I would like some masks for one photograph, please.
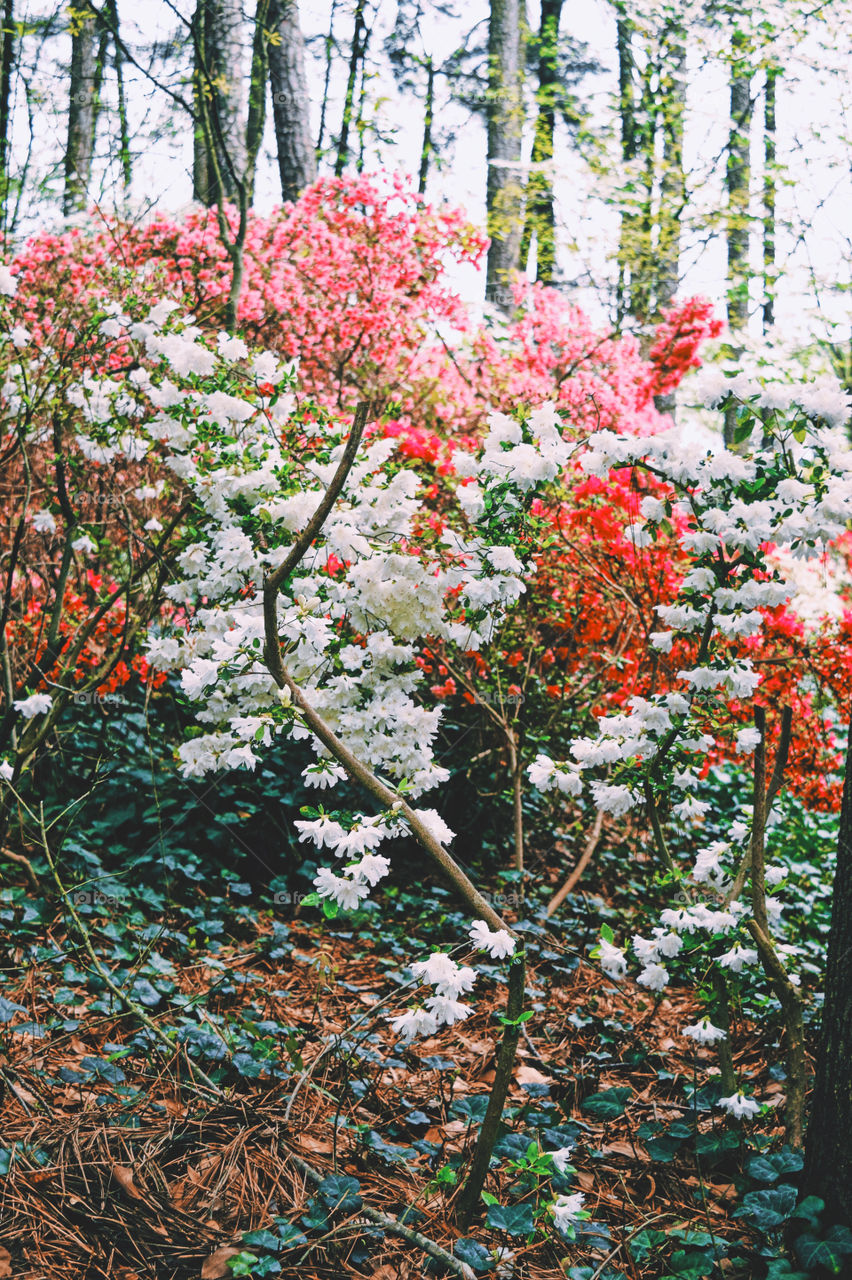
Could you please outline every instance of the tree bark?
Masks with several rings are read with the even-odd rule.
[[[488,251],[486,277],[486,299],[509,313],[512,309],[511,274],[519,268],[523,220],[522,211],[523,196],[520,169],[523,119],[521,55],[521,17],[519,0],[491,0],[488,45],[487,159],[488,165],[486,198],[487,228],[491,241]]]
[[[616,5],[617,16],[616,31],[619,78],[619,121],[622,159],[626,167],[635,161],[637,153],[636,135],[635,66],[632,43],[632,23],[627,15],[625,4],[621,2]],[[616,305],[617,321],[618,326],[630,312],[631,274],[635,218],[633,213],[621,202],[618,259],[618,279]]]
[[[356,87],[366,48],[367,32],[365,18],[366,0],[357,0],[355,11],[355,18],[347,81],[335,167],[335,176],[339,177],[343,174],[349,159],[349,136],[353,121]]]
[[[770,64],[766,70],[766,80],[764,94],[764,109],[763,220],[763,328],[765,333],[774,323],[774,303],[776,252],[776,197],[777,191],[775,167],[776,163],[776,90],[781,68]]]
[[[841,814],[827,959],[824,1007],[810,1122],[807,1133],[803,1192],[820,1197],[826,1203],[825,1224],[852,1227],[852,1030],[852,730],[850,726]]]
[[[730,66],[730,127],[726,173],[728,203],[727,224],[727,266],[728,282],[727,305],[728,321],[731,329],[744,328],[748,322],[750,269],[749,262],[750,227],[749,222],[751,124],[752,120],[751,75],[744,38],[736,31],[732,43],[732,58]]]
[[[527,187],[525,224],[520,251],[520,263],[525,269],[533,234],[536,239],[536,279],[545,284],[552,284],[556,263],[555,217],[552,166],[554,154],[556,96],[559,88],[558,43],[563,0],[542,0],[539,39],[537,112],[532,154],[532,170]]]
[[[3,230],[6,230],[8,193],[10,180],[11,122],[11,92],[15,53],[14,0],[4,0],[2,34],[2,52],[0,64],[0,208],[2,208]]]
[[[286,202],[295,201],[301,192],[315,180],[317,172],[316,154],[310,128],[309,97],[305,64],[305,45],[300,26],[297,0],[272,0],[269,23],[278,39],[270,43],[268,53],[274,124],[282,200]]]
[[[431,158],[434,149],[433,138],[435,71],[433,58],[429,56],[426,60],[427,79],[424,109],[424,120],[418,181],[418,194],[425,195]]]
[[[95,138],[97,102],[98,56],[97,42],[98,14],[92,10],[71,10],[71,37],[72,43],[67,138],[64,163],[65,179],[63,202],[63,214],[68,215],[85,208],[90,180]]]
[[[686,180],[683,161],[684,121],[686,98],[686,47],[684,30],[678,27],[670,35],[661,70],[660,94],[662,99],[662,169],[660,185],[659,228],[659,252],[655,303],[658,314],[670,305],[676,295],[680,282],[681,219],[686,202]]]
[[[209,206],[237,199],[239,186],[247,177],[246,132],[247,126],[244,89],[245,53],[241,0],[198,0],[192,26],[194,61],[193,88],[196,114],[194,138],[193,186],[195,199]]]

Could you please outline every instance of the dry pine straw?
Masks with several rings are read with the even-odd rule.
[[[439,1164],[458,1151],[470,1154],[473,1139],[466,1122],[449,1115],[449,1105],[462,1095],[486,1093],[493,1076],[495,989],[466,1023],[406,1052],[388,1043],[387,1057],[405,1064],[358,1067],[370,1086],[360,1102],[344,1089],[348,1069],[341,1057],[326,1056],[298,1093],[286,1129],[281,1121],[298,1073],[286,1081],[240,1081],[224,1102],[202,1101],[189,1087],[185,1064],[159,1056],[121,1060],[127,1084],[141,1089],[139,1100],[122,1107],[97,1101],[110,1089],[61,1082],[58,1068],[78,1069],[81,1059],[128,1034],[128,1023],[75,1010],[82,1023],[76,1032],[39,1039],[6,1029],[0,1112],[3,1146],[23,1145],[8,1175],[0,1180],[0,1273],[21,1280],[179,1280],[232,1275],[226,1262],[240,1246],[240,1233],[270,1226],[277,1214],[297,1224],[315,1190],[288,1156],[288,1147],[321,1173],[342,1172],[358,1177],[366,1204],[394,1215],[413,1203],[426,1216],[417,1229],[449,1251],[458,1235],[447,1200],[427,1190],[433,1172],[425,1155],[410,1163],[386,1165],[357,1145],[356,1124],[380,1131],[417,1107],[435,1120],[424,1136],[442,1147]],[[677,1032],[695,1013],[684,996],[652,1002],[638,1016],[635,1001],[585,965],[547,991],[547,1013],[532,1020],[519,1050],[510,1102],[517,1107],[531,1100],[522,1085],[541,1084],[590,1130],[575,1152],[578,1180],[593,1218],[609,1224],[615,1243],[660,1213],[668,1226],[689,1226],[723,1236],[742,1234],[727,1214],[733,1191],[729,1176],[705,1176],[702,1189],[693,1164],[653,1164],[635,1134],[644,1119],[674,1120],[683,1112],[669,1081],[659,1081],[655,1063],[690,1080],[695,1066]],[[361,988],[355,1007],[363,1013],[387,993],[364,957],[365,944],[327,936],[319,950],[307,934],[295,948],[306,958],[281,971],[246,949],[220,955],[249,979],[238,997],[211,999],[207,1007],[234,1012],[248,1001],[305,1034],[304,1059],[310,1065],[329,1034],[345,1034],[354,1017],[353,995],[338,986],[340,978]],[[356,1215],[334,1222],[328,1234],[280,1255],[283,1276],[404,1280],[425,1275],[423,1253],[390,1234],[375,1243],[366,1267],[347,1260],[367,1225]],[[487,1245],[515,1248],[517,1279],[565,1275],[560,1262],[599,1263],[553,1236],[530,1247],[475,1224],[468,1232]],[[634,1027],[625,1044],[643,1043],[649,1055],[639,1067],[608,1064],[593,1078],[597,1034],[568,1022],[571,1013],[590,1011]],[[628,1083],[635,1091],[624,1116],[598,1125],[578,1110],[588,1093]],[[43,1021],[52,1014],[47,973],[30,969],[15,998],[29,1010],[17,1020]],[[757,1034],[747,1028],[738,1038],[737,1068],[743,1076],[760,1077],[760,1093],[772,1095]],[[198,993],[220,980],[222,974],[201,964],[179,972],[183,990]],[[425,1068],[420,1058],[435,1053],[452,1058],[460,1070],[453,1078]],[[491,1173],[488,1189],[507,1204],[509,1177],[504,1168]],[[643,1275],[623,1249],[617,1264],[630,1277]],[[386,1034],[384,1004],[375,1020],[358,1028]]]

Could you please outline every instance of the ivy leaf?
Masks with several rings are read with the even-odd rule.
[[[581,1105],[581,1110],[596,1119],[601,1120],[607,1120],[617,1118],[624,1113],[627,1099],[631,1096],[633,1090],[626,1086],[607,1090],[589,1097]]]
[[[746,1216],[752,1219],[760,1231],[774,1230],[785,1222],[792,1214],[796,1206],[797,1190],[792,1186],[784,1184],[776,1188],[752,1192],[744,1196],[742,1207],[735,1211],[734,1216]]]
[[[345,1213],[354,1213],[362,1207],[362,1199],[360,1195],[360,1184],[356,1178],[344,1175],[331,1175],[323,1180],[319,1185],[318,1190],[319,1194],[330,1210],[339,1210]]]
[[[454,1248],[454,1256],[460,1261],[472,1267],[474,1271],[482,1273],[489,1271],[493,1265],[493,1258],[487,1249],[478,1242],[471,1238],[462,1238],[456,1241]]]
[[[756,1157],[749,1161],[747,1168],[749,1175],[759,1182],[774,1183],[783,1175],[797,1172],[802,1169],[804,1162],[803,1156],[798,1152],[785,1149],[779,1152]]]
[[[796,1255],[803,1266],[810,1270],[820,1267],[824,1268],[834,1275],[840,1275],[844,1268],[844,1258],[852,1253],[852,1232],[846,1226],[835,1226],[829,1228],[821,1239],[807,1233],[799,1237],[795,1243]]]
[[[504,1231],[512,1237],[527,1235],[534,1230],[534,1224],[532,1206],[525,1204],[520,1204],[512,1206],[502,1206],[497,1203],[489,1207],[485,1223],[491,1228]]]

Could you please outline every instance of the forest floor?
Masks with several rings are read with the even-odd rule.
[[[699,1013],[688,991],[656,998],[613,983],[543,926],[530,949],[527,991],[535,1014],[523,1027],[500,1143],[485,1187],[494,1202],[461,1228],[452,1204],[469,1160],[493,1075],[505,991],[496,968],[482,979],[472,1017],[433,1038],[404,1048],[387,1027],[387,1016],[405,1006],[399,965],[385,939],[295,917],[285,926],[254,919],[244,934],[172,966],[151,943],[121,979],[150,1024],[129,1011],[118,1015],[83,949],[54,922],[34,948],[7,951],[4,972],[19,971],[0,996],[0,1275],[27,1280],[178,1280],[236,1275],[387,1280],[454,1274],[599,1280],[754,1275],[745,1259],[760,1239],[732,1212],[749,1183],[743,1171],[756,1152],[779,1149],[784,1133],[774,1107],[746,1131],[714,1110],[713,1051],[691,1048],[679,1031]],[[734,1039],[737,1074],[762,1098],[783,1104],[783,1087],[768,1034],[741,1022]],[[559,1233],[544,1208],[556,1192],[583,1192],[588,1216],[572,1242]],[[563,1177],[542,1177],[538,1152],[571,1145],[571,1167]],[[405,1231],[418,1233],[452,1258],[430,1256]],[[190,1071],[194,1060],[217,1085],[213,1090]],[[131,954],[114,936],[113,961]]]

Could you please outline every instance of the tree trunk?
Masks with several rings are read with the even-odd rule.
[[[334,24],[338,2],[338,0],[332,0],[329,23],[329,30],[325,40],[325,62],[323,92],[321,106],[319,127],[316,151],[318,162],[321,157],[325,136],[326,122],[328,110],[329,92],[335,44],[334,35]]]
[[[124,79],[124,58],[121,43],[117,36],[119,29],[119,18],[116,0],[107,0],[106,10],[109,18],[109,26],[113,41],[113,61],[117,86],[119,135],[119,156],[125,193],[129,190],[132,180],[132,161]]]
[[[424,123],[418,181],[418,194],[425,195],[431,158],[434,149],[433,142],[433,128],[434,106],[435,71],[433,58],[429,56],[426,60],[427,80],[424,110]]]
[[[549,286],[553,280],[556,262],[555,216],[552,165],[554,154],[555,120],[555,101],[559,86],[558,49],[560,19],[564,0],[542,0],[539,39],[537,113],[532,154],[532,170],[526,192],[526,216],[520,252],[520,267],[526,268],[533,233],[536,239],[536,279]]]
[[[731,329],[744,328],[748,322],[750,269],[749,258],[750,141],[752,115],[751,78],[744,38],[735,32],[732,45],[732,60],[730,66],[730,125],[726,177],[728,204],[727,227],[727,262],[728,284],[727,303],[728,321]]]
[[[632,44],[632,25],[623,3],[618,3],[617,8],[617,20],[616,27],[619,76],[619,119],[622,159],[626,167],[635,161],[637,152],[636,133],[635,85],[634,78],[635,66]],[[634,235],[635,216],[622,201],[620,217],[620,226],[618,256],[618,279],[616,305],[617,325],[631,312],[630,298],[630,280]]]
[[[2,61],[0,61],[0,207],[2,211],[2,231],[7,230],[8,210],[8,196],[10,181],[11,121],[11,91],[15,52],[14,0],[4,0],[2,36]]]
[[[90,180],[95,138],[97,102],[98,60],[97,36],[98,16],[93,10],[71,12],[71,37],[72,41],[67,140],[65,154],[65,180],[63,200],[63,213],[68,215],[85,208]]]
[[[810,1123],[807,1132],[803,1192],[820,1197],[826,1203],[824,1225],[844,1225],[852,1229],[852,1044],[852,731],[850,727],[832,903],[831,927],[829,932],[824,1005],[815,1086],[812,1098]]]
[[[662,167],[657,221],[658,229],[658,246],[654,309],[659,317],[675,300],[680,283],[681,222],[687,199],[686,178],[683,161],[684,122],[686,99],[686,54],[685,31],[676,25],[669,34],[661,63],[660,82],[662,148]],[[658,411],[674,418],[676,410],[675,393],[655,396],[655,405]]]
[[[766,81],[764,95],[763,255],[763,327],[765,333],[774,324],[774,303],[776,251],[776,91],[780,70],[777,66],[769,65],[766,70]]]
[[[270,10],[270,25],[278,38],[278,43],[270,42],[268,53],[274,124],[282,198],[286,202],[295,201],[303,190],[315,180],[317,172],[316,154],[310,128],[310,103],[305,65],[305,45],[300,27],[297,0],[273,0]]]
[[[367,30],[365,20],[366,0],[357,0],[355,12],[355,21],[350,56],[348,76],[335,167],[335,176],[340,177],[343,173],[349,160],[349,137],[353,119],[356,89],[359,73],[366,49]]]
[[[246,131],[247,125],[244,95],[245,50],[241,0],[198,0],[192,26],[195,65],[193,83],[196,117],[195,121],[193,178],[194,198],[209,206],[237,199],[240,184],[247,179]]]
[[[521,87],[521,17],[519,0],[491,0],[489,30],[487,161],[488,165],[486,198],[487,228],[491,241],[487,256],[486,299],[508,312],[512,310],[511,274],[519,268],[522,227],[522,208],[523,196],[520,170],[523,118]]]
[[[660,93],[662,101],[662,166],[658,223],[659,229],[659,246],[656,294],[656,309],[658,313],[668,307],[674,299],[680,283],[681,220],[686,201],[686,180],[683,163],[684,120],[686,96],[686,56],[685,33],[677,27],[672,33],[662,62]]]

